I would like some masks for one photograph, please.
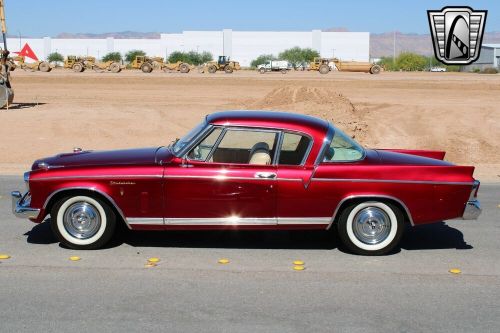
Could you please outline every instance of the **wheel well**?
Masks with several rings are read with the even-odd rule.
[[[108,197],[97,191],[89,189],[69,189],[65,190],[62,190],[54,194],[49,200],[45,207],[46,216],[50,214],[54,204],[64,197],[81,195],[85,195],[96,199],[96,198],[108,204],[115,214],[116,218],[122,221],[123,224],[126,224],[124,215],[119,209],[114,202],[111,201]]]
[[[364,196],[362,197],[356,197],[344,199],[336,209],[333,221],[333,223],[337,223],[342,211],[348,206],[354,204],[360,203],[368,201],[377,201],[385,203],[389,203],[399,208],[404,217],[405,224],[413,225],[410,213],[407,207],[399,200],[395,198],[386,197],[370,196]]]

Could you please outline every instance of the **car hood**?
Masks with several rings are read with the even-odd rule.
[[[380,164],[389,165],[415,165],[438,166],[450,166],[454,164],[447,162],[440,159],[431,158],[412,154],[409,150],[408,153],[404,153],[401,149],[400,152],[395,152],[387,150],[381,150],[377,149],[372,151],[376,152]]]
[[[158,163],[160,160],[164,161],[172,157],[169,149],[165,147],[148,148],[102,151],[84,151],[60,154],[35,161],[32,167],[32,170],[47,168],[57,168],[71,167],[94,166],[125,165],[145,165]]]

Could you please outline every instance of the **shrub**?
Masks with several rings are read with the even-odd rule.
[[[136,56],[145,56],[146,54],[144,51],[140,50],[131,50],[125,54],[125,60],[130,63],[131,62],[135,60]]]
[[[187,63],[194,65],[199,65],[210,61],[214,58],[211,53],[206,51],[200,53],[194,51],[186,52],[176,51],[171,53],[167,60],[171,63],[174,63],[179,61]]]
[[[496,74],[498,73],[498,69],[497,69],[493,67],[488,67],[484,68],[481,72],[483,74]]]
[[[263,64],[264,64],[269,61],[273,60],[277,60],[277,59],[274,55],[270,54],[265,54],[258,56],[256,59],[252,60],[250,65],[252,68],[256,68],[258,65]]]
[[[424,56],[413,53],[406,52],[400,54],[396,59],[396,65],[399,70],[408,71],[420,71],[424,70],[427,66],[427,60]]]
[[[103,63],[104,62],[111,61],[117,62],[121,62],[122,58],[121,54],[118,52],[111,52],[107,54],[102,58]]]
[[[295,64],[306,62],[310,62],[316,57],[320,57],[319,52],[310,48],[293,47],[289,49],[285,50],[278,55],[278,58],[289,61],[290,63]]]
[[[64,60],[64,58],[60,53],[56,52],[52,52],[54,53],[50,53],[47,57],[47,61],[52,62],[63,62]]]

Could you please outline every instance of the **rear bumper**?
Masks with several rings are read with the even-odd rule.
[[[480,183],[478,180],[475,180],[473,184],[469,198],[465,206],[464,213],[463,211],[462,219],[467,220],[473,220],[477,219],[480,215],[482,211],[479,200],[476,198],[478,189],[479,189]]]
[[[23,218],[27,218],[31,220],[35,220],[38,216],[40,212],[40,209],[30,207],[31,200],[31,196],[29,192],[28,192],[23,195],[18,191],[11,192],[12,206],[12,212],[16,217]]]
[[[467,220],[473,220],[477,219],[480,215],[482,211],[479,200],[475,199],[476,200],[471,200],[466,203],[466,206],[463,214],[462,219]]]

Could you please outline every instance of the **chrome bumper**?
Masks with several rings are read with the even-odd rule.
[[[462,219],[467,220],[473,220],[477,219],[480,215],[482,211],[479,200],[476,197],[478,189],[481,183],[477,180],[475,180],[473,184],[469,198],[469,199],[466,204],[465,207],[463,214]]]
[[[15,216],[21,218],[36,219],[40,213],[40,209],[30,207],[31,200],[31,196],[28,191],[24,196],[18,191],[11,192],[12,206],[12,211]]]
[[[475,199],[476,200],[471,200],[466,203],[466,206],[463,214],[462,219],[467,220],[473,220],[477,219],[480,215],[482,211],[479,200]]]

